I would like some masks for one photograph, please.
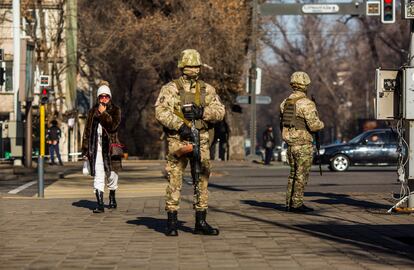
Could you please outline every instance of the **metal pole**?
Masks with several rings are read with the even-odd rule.
[[[44,157],[39,155],[38,160],[38,197],[40,198],[44,198]]]
[[[25,153],[25,165],[28,169],[32,167],[32,102],[30,101],[26,101],[26,134]]]
[[[71,127],[68,127],[68,162],[72,161],[71,160],[70,154],[71,152]]]
[[[76,92],[77,58],[77,0],[68,0],[66,6],[67,11],[66,14],[66,30],[65,34],[66,44],[66,53],[67,65],[66,70],[68,95],[66,95],[66,100],[68,109],[72,110],[76,108]]]
[[[256,88],[256,84],[257,70],[256,72],[257,65],[256,61],[257,55],[257,13],[258,9],[257,4],[257,0],[252,0],[252,37],[251,48],[252,52],[251,59],[251,66],[249,74],[249,84],[251,107],[250,134],[251,147],[250,148],[250,157],[254,157],[256,153],[255,151],[256,147]]]
[[[44,198],[44,165],[45,145],[45,108],[44,104],[41,104],[40,107],[40,151],[38,161],[38,178],[39,176],[38,183],[38,197]]]
[[[20,0],[13,0],[13,57],[13,81],[14,103],[14,119],[12,120],[20,121],[20,111],[18,107],[18,96],[20,77],[20,30]]]
[[[407,177],[409,187],[411,192],[414,192],[414,173],[413,169],[414,161],[414,153],[413,149],[414,143],[414,121],[404,120],[404,131],[405,129],[404,135],[405,139],[408,143],[408,155],[409,159],[405,166],[405,173]],[[414,21],[410,19],[410,37],[409,60],[409,64],[411,67],[414,66]],[[408,208],[414,208],[414,194],[410,194],[408,200]]]

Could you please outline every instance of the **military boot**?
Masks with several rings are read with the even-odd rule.
[[[196,220],[194,234],[213,235],[217,235],[219,234],[219,230],[210,226],[206,221],[206,214],[207,214],[206,210],[202,210],[204,211],[196,211]]]
[[[97,201],[97,209],[96,207],[93,211],[93,213],[103,213],[104,211],[104,205],[103,196],[103,192],[98,190],[95,190],[95,193]]]
[[[177,220],[177,211],[173,211],[171,212],[169,211],[167,212],[168,216],[166,234],[168,236],[178,236],[177,225],[178,221]]]
[[[115,197],[115,190],[110,190],[109,195],[109,203],[108,207],[111,208],[117,208],[117,203]]]

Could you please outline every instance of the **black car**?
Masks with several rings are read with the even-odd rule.
[[[321,145],[320,154],[321,163],[329,165],[329,169],[333,171],[346,171],[351,166],[390,166],[397,165],[398,157],[397,145],[398,143],[398,135],[395,130],[389,129],[375,129],[360,134],[347,143],[322,146]],[[318,160],[315,154],[314,159],[314,163],[316,164]]]

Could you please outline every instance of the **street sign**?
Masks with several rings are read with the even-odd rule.
[[[366,4],[366,15],[369,16],[379,16],[381,15],[380,10],[380,1],[367,1]]]
[[[302,12],[306,14],[310,14],[308,13],[315,14],[313,13],[321,14],[325,14],[338,13],[339,11],[339,6],[336,4],[306,4],[302,6]]]
[[[40,75],[40,86],[49,86],[50,84],[49,76],[47,75]]]
[[[271,97],[269,96],[256,96],[256,104],[270,104],[271,102]],[[237,96],[236,101],[239,104],[250,104],[249,100],[249,96]]]
[[[366,5],[360,0],[358,0],[353,2],[347,3],[316,4],[287,3],[265,3],[260,5],[260,10],[261,16],[288,15],[297,15],[310,14],[315,15],[319,14],[332,15],[338,14],[343,15],[364,15],[365,13]]]

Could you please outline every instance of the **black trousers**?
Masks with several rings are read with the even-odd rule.
[[[264,164],[266,165],[270,164],[270,162],[272,158],[273,152],[273,148],[265,148],[265,159]]]

